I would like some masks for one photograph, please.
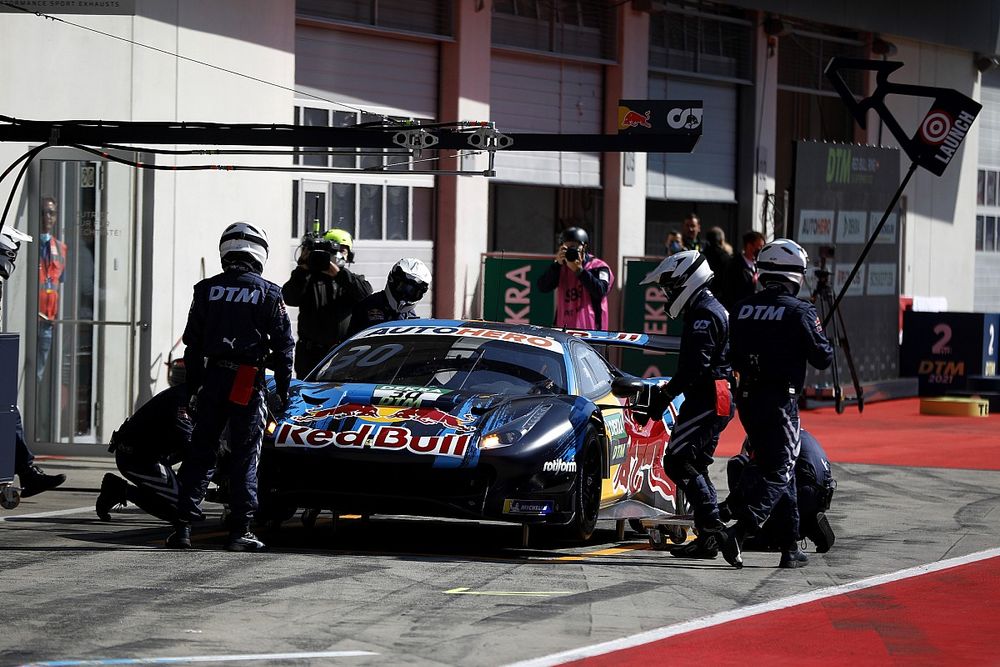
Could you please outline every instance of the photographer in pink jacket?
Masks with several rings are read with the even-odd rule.
[[[614,277],[608,264],[589,253],[589,237],[586,231],[578,227],[571,227],[560,233],[558,250],[553,263],[538,279],[537,286],[543,292],[556,291],[556,304],[555,327],[562,328],[597,330],[608,330],[608,314],[607,295],[613,283]]]

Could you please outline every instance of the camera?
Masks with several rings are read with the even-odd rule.
[[[344,267],[346,263],[344,257],[338,252],[339,248],[333,241],[323,238],[322,234],[310,232],[303,237],[301,244],[302,250],[310,252],[305,262],[309,272],[320,273],[327,271],[332,260],[340,268]]]
[[[567,247],[565,250],[565,258],[569,261],[575,262],[579,260],[580,256],[578,248],[574,247]]]

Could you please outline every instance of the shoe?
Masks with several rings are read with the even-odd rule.
[[[816,545],[816,553],[824,553],[828,552],[835,542],[835,536],[828,520],[823,512],[819,512],[816,516],[816,526],[805,536]]]
[[[783,550],[778,568],[792,569],[804,567],[808,565],[808,556],[796,546],[793,550]]]
[[[265,544],[248,529],[247,530],[234,532],[230,534],[230,539],[226,547],[227,551],[240,552],[254,552],[261,551],[265,548]]]
[[[699,559],[713,559],[717,558],[719,551],[716,533],[721,531],[709,531],[705,530],[700,533],[696,539],[689,543],[672,548],[670,552],[672,556],[680,558]]]
[[[127,506],[126,495],[128,484],[125,480],[111,473],[106,473],[102,480],[100,492],[95,505],[96,512],[100,519],[104,521],[111,521],[111,511],[116,508]]]
[[[63,474],[47,475],[41,468],[36,465],[30,465],[26,472],[19,474],[21,490],[20,494],[21,498],[27,498],[57,487],[65,482],[66,476]]]
[[[742,552],[741,548],[745,534],[739,529],[739,523],[717,532],[717,541],[724,558],[726,562],[738,569],[742,569],[743,565]]]
[[[166,547],[174,549],[192,549],[191,534],[191,529],[190,524],[176,524],[174,532],[166,539]]]

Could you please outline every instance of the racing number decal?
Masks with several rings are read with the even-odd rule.
[[[417,386],[406,386],[378,385],[373,392],[373,403],[383,406],[417,407],[429,402],[433,402],[445,394],[450,393],[449,389]]]

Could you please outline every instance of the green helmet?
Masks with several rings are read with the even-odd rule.
[[[350,249],[353,249],[353,240],[351,234],[344,230],[335,228],[327,231],[323,236],[324,239],[331,241],[339,245],[346,246]]]

